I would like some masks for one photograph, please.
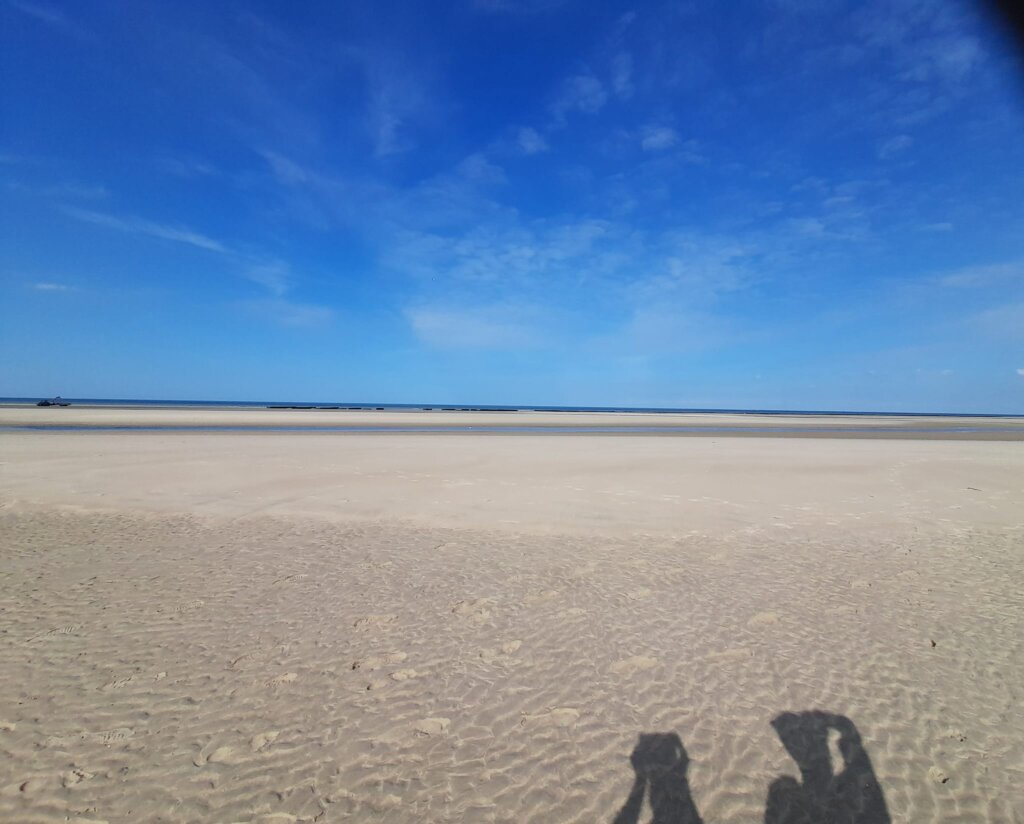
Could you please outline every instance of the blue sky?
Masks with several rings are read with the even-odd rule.
[[[57,2],[0,0],[0,303],[0,394],[117,397],[1024,412],[1024,69],[1005,38],[973,4],[941,0],[649,2],[526,0],[342,3]]]

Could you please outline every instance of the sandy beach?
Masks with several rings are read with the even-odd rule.
[[[697,436],[503,433],[213,431],[213,426],[275,426],[297,415],[375,426],[387,412],[42,409],[0,409],[0,782],[0,819],[13,821],[494,822],[794,822],[827,819],[855,822],[1024,821],[1024,595],[1024,450],[1019,419],[842,419],[857,431],[800,437],[784,432],[729,436],[728,426],[751,425],[751,416],[679,416],[709,432]],[[417,413],[416,420],[438,426],[519,425],[524,413]],[[663,416],[590,416],[577,426],[663,426]],[[817,418],[774,419],[757,427],[812,428]],[[16,429],[40,424],[41,413],[71,431]],[[108,431],[89,427],[146,426],[146,431]]]

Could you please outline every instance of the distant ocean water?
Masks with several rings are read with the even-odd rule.
[[[1007,418],[1020,418],[1024,415],[996,413],[883,412],[867,410],[750,409],[730,408],[690,408],[603,406],[551,406],[545,405],[420,403],[410,404],[322,401],[244,401],[83,398],[62,398],[74,406],[120,408],[253,408],[374,410],[461,411],[605,412],[663,414],[684,413],[807,416],[842,416],[939,417]],[[34,405],[42,398],[36,397],[0,397],[0,405]]]

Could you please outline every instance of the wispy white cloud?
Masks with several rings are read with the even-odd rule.
[[[530,306],[497,303],[493,304],[458,305],[439,304],[414,306],[405,311],[413,332],[419,340],[429,346],[442,349],[494,349],[513,350],[530,349],[546,344],[547,335],[538,321],[538,310]]]
[[[619,328],[599,342],[606,348],[619,355],[669,356],[684,353],[696,353],[739,342],[744,336],[739,326],[722,313],[678,304],[645,305],[636,308]]]
[[[280,297],[287,293],[292,285],[292,277],[290,267],[285,262],[278,260],[270,260],[247,267],[244,273],[246,278],[264,287],[272,294]]]
[[[620,51],[611,58],[611,84],[614,94],[621,99],[628,99],[632,97],[635,91],[633,80],[633,57],[628,51]]]
[[[101,200],[109,197],[109,192],[104,186],[89,186],[72,183],[48,184],[40,185],[28,184],[18,181],[12,181],[6,184],[9,190],[44,198],[59,199],[94,200]]]
[[[456,174],[471,183],[484,185],[505,183],[507,179],[502,168],[490,160],[482,153],[475,153],[465,158],[456,165]]]
[[[983,264],[964,267],[939,277],[938,282],[941,286],[956,288],[970,288],[985,287],[994,285],[1015,283],[1024,287],[1024,261],[1012,261],[993,264]]]
[[[804,217],[800,218],[792,218],[787,221],[792,231],[799,235],[810,237],[821,237],[825,235],[826,231],[825,223],[821,219],[814,217]]]
[[[517,144],[520,150],[523,154],[530,155],[538,154],[549,150],[548,142],[535,129],[528,127],[518,129]]]
[[[36,282],[31,284],[31,288],[38,291],[49,292],[63,292],[70,291],[74,288],[64,284],[53,282]]]
[[[267,162],[276,179],[281,183],[289,186],[309,184],[319,185],[324,181],[321,176],[280,153],[269,150],[260,150],[259,153]]]
[[[7,0],[8,5],[26,15],[55,28],[74,34],[82,34],[83,30],[78,25],[72,21],[64,11],[48,4],[26,0]]]
[[[566,0],[472,0],[473,6],[481,11],[520,14],[531,14],[549,12],[554,10],[565,4]]]
[[[77,220],[127,233],[140,234],[189,245],[209,251],[223,253],[229,251],[222,243],[207,236],[184,227],[159,223],[132,216],[124,217],[73,207],[65,207],[64,211]]]
[[[978,331],[990,337],[1000,340],[1019,342],[1024,340],[1024,302],[1017,302],[994,307],[972,315],[968,320],[969,324]]]
[[[592,74],[578,74],[569,78],[564,82],[550,108],[551,112],[555,119],[556,123],[563,124],[568,114],[576,112],[587,114],[594,114],[601,110],[607,102],[608,96],[606,89],[600,80]]]
[[[251,300],[243,303],[246,308],[275,322],[288,326],[315,326],[329,321],[334,313],[329,307],[290,300],[286,296],[293,290],[295,279],[288,263],[282,260],[240,251],[191,229],[159,223],[134,216],[120,216],[65,206],[65,213],[83,222],[128,233],[138,234],[183,244],[218,254],[236,273],[265,290],[269,297]],[[52,284],[36,287],[54,290],[62,288]]]
[[[218,176],[218,170],[211,164],[199,160],[187,158],[167,157],[158,160],[157,165],[163,172],[180,178],[191,179]]]
[[[401,233],[385,257],[385,263],[393,270],[432,282],[442,278],[446,283],[494,284],[503,288],[526,289],[545,285],[570,284],[601,275],[609,266],[603,241],[608,230],[608,223],[592,220],[521,223],[502,220],[451,235],[410,229]]]
[[[879,148],[878,153],[879,158],[883,160],[890,159],[910,148],[913,144],[913,138],[906,134],[901,134],[892,137],[882,142]]]
[[[658,151],[671,148],[679,142],[679,137],[676,131],[670,127],[664,126],[648,126],[643,130],[641,140],[641,147],[646,151]]]
[[[252,313],[283,326],[308,328],[321,326],[330,322],[334,316],[333,310],[327,306],[292,301],[281,297],[248,300],[241,303],[242,307]]]
[[[1015,373],[1019,376],[1024,377],[1024,368],[1018,368]]]
[[[366,82],[369,103],[366,114],[367,126],[375,157],[382,158],[412,150],[418,145],[423,129],[436,114],[437,107],[428,89],[430,75],[425,66],[412,66],[408,64],[405,52],[393,46],[353,50],[350,53],[362,68]]]

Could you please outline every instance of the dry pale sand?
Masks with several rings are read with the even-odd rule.
[[[747,822],[1024,821],[1024,444],[946,441],[307,433],[9,432],[0,435],[0,819],[14,821],[570,821]]]

